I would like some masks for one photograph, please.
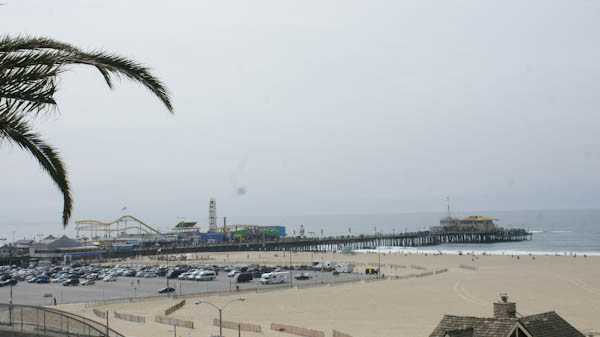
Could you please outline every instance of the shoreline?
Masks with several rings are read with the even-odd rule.
[[[499,249],[495,250],[483,250],[479,249],[475,250],[467,249],[439,249],[429,248],[407,247],[385,246],[381,246],[374,249],[364,249],[354,250],[353,252],[361,254],[368,253],[406,254],[416,254],[447,255],[486,255],[503,256],[507,255],[528,256],[545,256],[568,257],[580,257],[582,258],[594,256],[600,256],[600,251],[548,251],[522,250],[503,250]],[[343,254],[339,251],[335,253]]]

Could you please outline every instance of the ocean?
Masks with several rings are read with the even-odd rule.
[[[496,225],[508,228],[523,228],[533,233],[533,240],[518,242],[483,244],[447,244],[415,249],[381,247],[378,249],[418,252],[439,252],[454,254],[461,252],[468,252],[496,254],[530,254],[541,255],[572,254],[600,256],[600,210],[542,210],[455,212],[451,216],[460,217],[478,215],[497,218]],[[354,234],[395,233],[428,229],[431,225],[438,225],[440,218],[447,214],[446,213],[420,213],[333,215],[291,216],[274,216],[228,217],[228,223],[233,224],[237,223],[269,225],[286,225],[287,235],[298,235],[302,224],[306,236],[332,236]]]

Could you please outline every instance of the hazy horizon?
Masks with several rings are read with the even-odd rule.
[[[7,34],[51,37],[87,49],[100,49],[130,57],[152,68],[172,92],[175,114],[171,117],[157,99],[142,88],[122,80],[111,92],[96,70],[78,66],[62,76],[57,97],[59,111],[36,118],[35,128],[64,158],[73,190],[74,208],[68,234],[77,219],[114,220],[125,212],[144,219],[176,222],[178,218],[206,220],[209,197],[217,198],[218,216],[244,217],[340,214],[391,214],[445,212],[445,196],[450,196],[453,210],[539,210],[600,208],[600,180],[599,123],[600,36],[600,2],[492,1],[466,2],[383,1],[374,3],[358,1],[292,2],[265,1],[220,3],[189,1],[168,2],[150,1],[105,2],[8,0],[0,9],[0,28]],[[38,224],[50,233],[61,233],[62,196],[28,152],[0,142],[0,224],[4,238],[20,226]]]

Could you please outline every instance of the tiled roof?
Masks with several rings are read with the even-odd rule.
[[[445,332],[444,336],[447,337],[473,337],[474,335],[473,336],[474,331],[473,328],[470,328],[466,329],[454,330]]]
[[[446,315],[430,335],[430,337],[445,337],[445,333],[460,330],[464,330],[472,328],[472,337],[506,337],[517,323],[517,319],[468,317],[458,316]]]
[[[572,326],[555,312],[554,311],[523,317],[518,320],[532,336],[536,337],[540,336],[545,337],[585,337],[584,335]]]

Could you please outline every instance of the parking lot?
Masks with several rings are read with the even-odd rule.
[[[53,297],[56,298],[57,304],[70,303],[79,303],[138,297],[163,296],[168,295],[157,293],[159,289],[166,287],[168,280],[164,277],[148,278],[126,277],[118,277],[116,282],[104,282],[100,280],[96,281],[94,285],[84,286],[72,286],[66,287],[59,283],[51,283],[41,284],[22,282],[13,287],[13,303],[17,304],[40,305],[48,305],[53,303]],[[372,275],[342,273],[335,275],[331,272],[312,271],[313,278],[306,280],[300,280],[292,279],[292,283],[262,285],[257,278],[247,283],[236,283],[227,277],[227,272],[220,271],[215,281],[189,281],[169,280],[169,286],[175,288],[176,295],[184,295],[214,292],[223,292],[236,291],[236,285],[241,290],[255,290],[259,291],[267,289],[309,285],[314,284],[344,282],[374,278]],[[0,295],[3,299],[2,302],[8,303],[10,295],[10,286],[0,287]],[[294,271],[294,276],[299,272]],[[51,295],[44,298],[45,294]]]

